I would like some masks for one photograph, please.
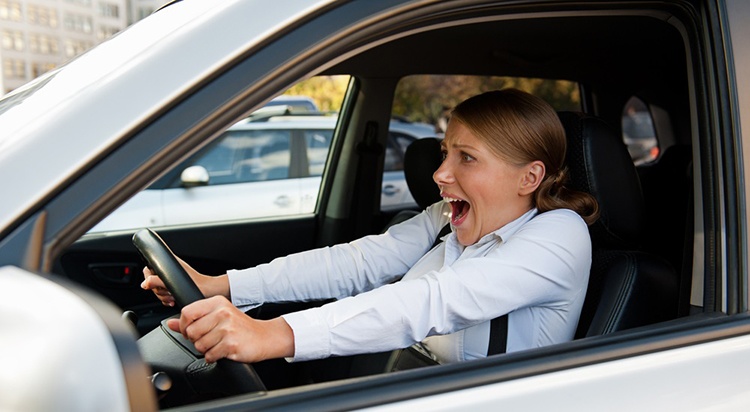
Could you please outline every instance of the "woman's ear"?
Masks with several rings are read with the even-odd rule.
[[[544,163],[538,160],[528,163],[524,168],[524,172],[519,189],[519,195],[524,196],[534,193],[541,183],[544,178],[546,171]]]

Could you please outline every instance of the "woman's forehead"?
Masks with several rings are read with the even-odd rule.
[[[464,147],[472,147],[476,149],[482,148],[486,148],[486,144],[479,138],[467,127],[461,123],[453,120],[448,126],[445,137],[441,143],[441,148]]]

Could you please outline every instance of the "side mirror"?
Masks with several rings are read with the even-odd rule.
[[[204,186],[208,185],[209,181],[209,174],[207,170],[202,166],[197,165],[186,168],[180,175],[182,186],[187,188],[200,186]]]

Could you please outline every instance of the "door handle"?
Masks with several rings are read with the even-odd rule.
[[[140,273],[140,265],[133,263],[93,263],[88,265],[89,270],[97,281],[102,284],[110,286],[117,285],[128,285],[135,279],[138,273]]]
[[[383,194],[384,194],[388,196],[392,196],[400,192],[402,190],[397,187],[389,184],[384,186],[382,190]]]
[[[274,204],[280,207],[289,207],[291,203],[291,201],[289,197],[285,195],[284,195],[277,197],[274,202]]]

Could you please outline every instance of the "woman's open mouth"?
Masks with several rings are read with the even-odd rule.
[[[459,199],[448,197],[444,197],[444,201],[448,202],[451,207],[451,224],[455,226],[460,225],[466,217],[471,207],[469,202]]]

